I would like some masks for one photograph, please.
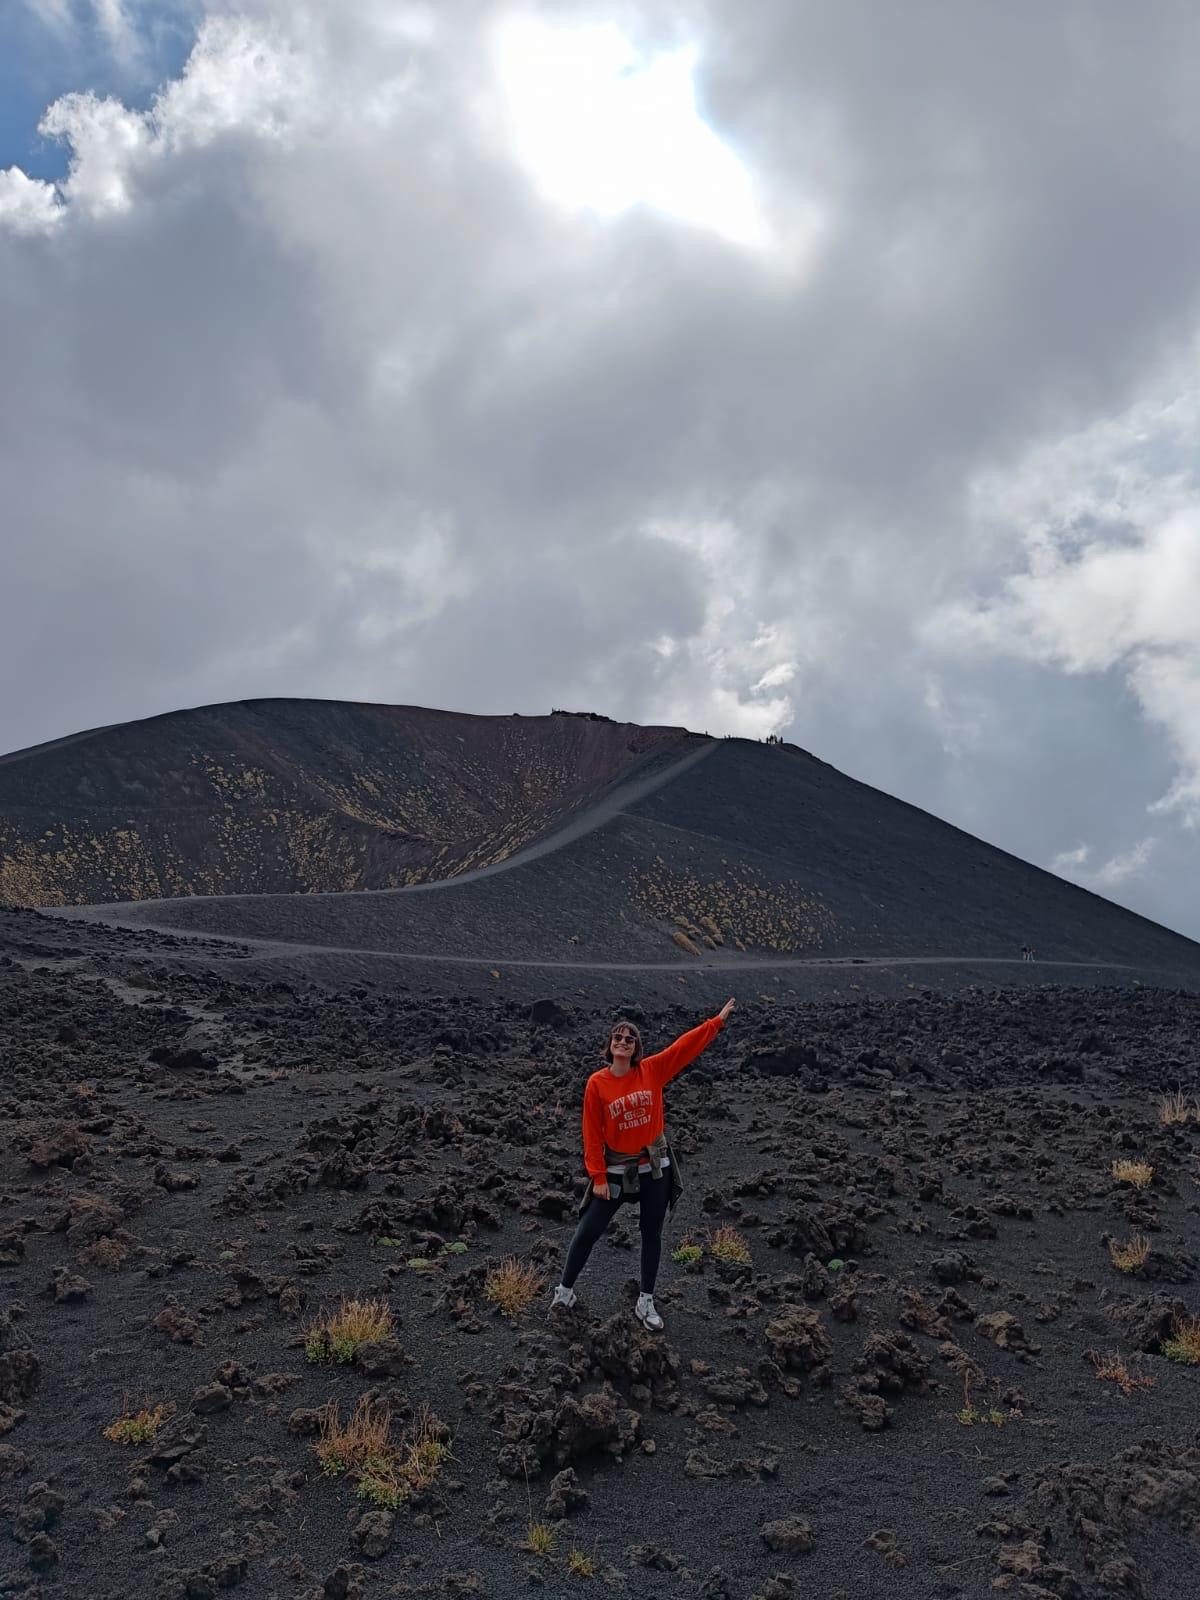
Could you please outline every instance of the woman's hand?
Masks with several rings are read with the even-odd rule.
[[[594,1196],[606,1201],[610,1198],[610,1190],[609,1185],[606,1181],[602,1183],[593,1181],[593,1192]]]
[[[735,1007],[735,999],[731,997],[725,1004],[718,1014],[721,1021],[723,1022],[727,1020],[729,1015]]]

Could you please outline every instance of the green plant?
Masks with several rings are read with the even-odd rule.
[[[843,1259],[836,1257],[827,1262],[827,1270],[835,1274],[843,1270],[845,1264]]]
[[[672,1252],[672,1260],[678,1265],[691,1265],[701,1260],[703,1256],[703,1246],[698,1243],[685,1240]]]
[[[146,1407],[132,1414],[124,1407],[121,1416],[102,1430],[104,1438],[112,1442],[123,1444],[141,1444],[153,1441],[173,1408],[165,1403],[159,1403],[151,1407]]]
[[[963,1393],[963,1407],[954,1414],[956,1420],[963,1426],[972,1426],[986,1423],[998,1428],[1003,1426],[1013,1417],[1018,1416],[1019,1412],[1006,1413],[994,1407],[983,1409],[975,1406],[971,1401],[971,1385],[981,1380],[982,1375],[976,1368],[962,1371]]]
[[[1003,1427],[1008,1420],[1005,1413],[996,1408],[990,1408],[985,1411],[981,1411],[972,1406],[966,1406],[954,1414],[957,1421],[964,1426],[971,1426],[985,1423],[998,1427]]]
[[[713,1231],[709,1241],[709,1249],[714,1258],[720,1261],[737,1265],[748,1265],[752,1262],[748,1244],[744,1237],[730,1225],[725,1225]]]
[[[543,1522],[531,1522],[527,1525],[525,1547],[533,1553],[542,1556],[548,1556],[553,1549],[557,1535],[553,1525]]]
[[[451,1457],[449,1429],[425,1406],[406,1437],[400,1468],[401,1477],[410,1494],[425,1492],[435,1481],[442,1467]]]
[[[367,1466],[360,1476],[356,1491],[358,1498],[378,1507],[395,1511],[403,1504],[406,1497],[402,1486],[395,1477],[392,1463],[380,1463],[376,1469]]]
[[[397,1248],[402,1246],[403,1242],[400,1238],[384,1235],[376,1238],[374,1242],[377,1246],[391,1248]]]
[[[566,1570],[569,1575],[581,1578],[589,1579],[595,1576],[596,1566],[594,1558],[586,1552],[574,1546],[568,1553],[566,1564]]]

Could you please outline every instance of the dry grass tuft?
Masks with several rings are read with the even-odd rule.
[[[566,1562],[566,1570],[568,1575],[589,1580],[595,1576],[596,1564],[594,1557],[577,1547],[573,1547],[568,1554]]]
[[[1200,1317],[1193,1316],[1182,1319],[1177,1319],[1173,1327],[1171,1338],[1163,1342],[1162,1351],[1169,1359],[1189,1365],[1200,1365]]]
[[[394,1335],[394,1320],[387,1302],[380,1299],[366,1300],[354,1298],[342,1300],[335,1311],[309,1328],[305,1340],[305,1354],[311,1363],[350,1363],[362,1345],[388,1339]]]
[[[1152,1180],[1154,1173],[1154,1167],[1144,1162],[1125,1160],[1114,1160],[1111,1167],[1112,1177],[1119,1182],[1127,1183],[1139,1190],[1146,1188]]]
[[[372,1466],[388,1463],[395,1454],[391,1439],[391,1413],[389,1407],[363,1396],[346,1424],[342,1424],[337,1403],[332,1401],[323,1408],[319,1436],[313,1447],[325,1475],[332,1476],[363,1472]]]
[[[450,1430],[426,1407],[421,1411],[406,1438],[401,1461],[401,1475],[410,1493],[423,1493],[431,1487],[444,1464],[451,1459]]]
[[[393,1509],[427,1492],[432,1487],[445,1463],[451,1456],[448,1430],[426,1407],[405,1439],[398,1453],[385,1459],[370,1462],[360,1474],[357,1492],[359,1497],[374,1504]]]
[[[713,1257],[720,1261],[740,1265],[748,1265],[752,1262],[748,1242],[733,1226],[725,1225],[712,1232],[709,1241],[709,1250]]]
[[[508,1257],[489,1270],[485,1281],[484,1292],[485,1298],[497,1307],[503,1315],[511,1319],[521,1316],[541,1293],[544,1287],[544,1279],[536,1267],[515,1257]]]
[[[146,1407],[133,1414],[124,1406],[121,1416],[103,1429],[103,1437],[112,1442],[123,1444],[143,1444],[154,1440],[163,1424],[172,1413],[173,1407],[164,1403],[159,1403],[151,1407]]]
[[[1131,1373],[1123,1357],[1117,1352],[1090,1352],[1089,1356],[1098,1379],[1115,1383],[1123,1395],[1128,1396],[1147,1391],[1155,1386],[1155,1378]]]
[[[545,1522],[529,1522],[526,1532],[525,1548],[537,1555],[546,1556],[552,1552],[557,1538],[556,1528]]]
[[[1193,1114],[1193,1108],[1180,1088],[1176,1090],[1161,1097],[1159,1109],[1159,1121],[1165,1126],[1169,1126],[1188,1123]]]
[[[1128,1244],[1121,1244],[1111,1238],[1108,1242],[1110,1257],[1115,1268],[1126,1273],[1133,1273],[1142,1267],[1147,1260],[1150,1252],[1150,1241],[1144,1236],[1135,1233]]]

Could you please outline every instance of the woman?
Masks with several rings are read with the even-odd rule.
[[[661,1255],[661,1235],[671,1195],[670,1157],[664,1132],[663,1087],[694,1061],[720,1032],[735,1003],[731,997],[717,1015],[679,1038],[661,1052],[643,1059],[641,1035],[633,1023],[621,1020],[613,1026],[606,1058],[608,1064],[589,1077],[583,1100],[583,1157],[590,1181],[587,1202],[568,1252],[561,1282],[554,1292],[551,1307],[571,1307],[577,1299],[573,1287],[594,1246],[625,1200],[638,1200],[641,1239],[640,1290],[634,1313],[646,1327],[657,1332],[665,1325],[654,1304],[653,1294]]]

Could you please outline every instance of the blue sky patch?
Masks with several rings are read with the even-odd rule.
[[[68,20],[62,24],[47,22],[19,3],[0,7],[0,171],[16,164],[32,177],[51,180],[65,176],[69,153],[61,143],[38,134],[38,125],[48,106],[65,92],[90,90],[101,96],[113,96],[137,110],[147,107],[164,81],[178,75],[191,50],[196,33],[191,6],[156,1],[125,6],[134,31],[134,50],[123,57],[116,52],[87,0],[74,0]]]

